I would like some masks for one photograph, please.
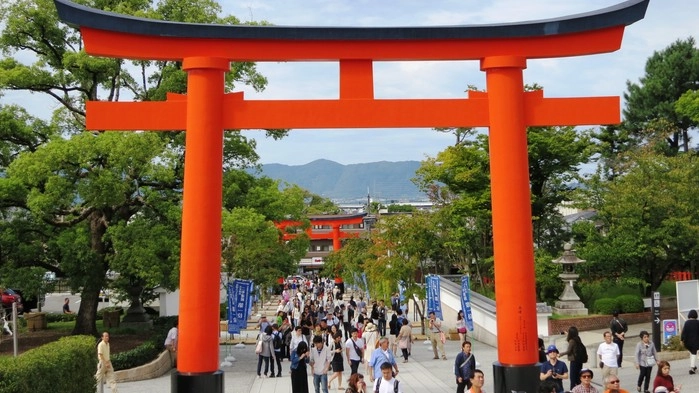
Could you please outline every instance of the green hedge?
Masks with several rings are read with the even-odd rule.
[[[46,313],[46,317],[47,323],[64,322],[68,322],[75,321],[77,317],[77,314],[50,313]]]
[[[63,393],[77,393],[94,392],[96,388],[95,374],[97,361],[96,356],[96,342],[94,337],[88,336],[70,336],[28,351],[16,358],[0,358],[0,393],[42,392]]]
[[[635,295],[621,295],[616,298],[617,304],[621,313],[636,313],[644,311],[644,305],[642,297]]]
[[[132,368],[146,364],[155,359],[164,349],[164,342],[169,330],[177,319],[176,315],[175,317],[162,317],[153,319],[153,333],[150,339],[134,349],[116,354],[111,354],[111,360],[115,370],[120,370]]]
[[[616,299],[612,298],[599,298],[594,303],[594,308],[596,313],[601,314],[612,314],[614,310],[619,309],[618,304]]]

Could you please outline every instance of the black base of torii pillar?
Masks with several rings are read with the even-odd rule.
[[[198,374],[176,372],[171,375],[171,393],[199,393],[220,392],[224,392],[224,375],[223,371],[219,370],[209,374]]]

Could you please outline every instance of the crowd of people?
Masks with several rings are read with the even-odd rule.
[[[570,327],[567,337],[568,348],[561,354],[554,344],[543,349],[543,340],[540,339],[541,354],[546,358],[541,358],[540,393],[564,393],[563,380],[570,379],[570,390],[565,392],[580,393],[599,393],[598,389],[590,383],[594,375],[591,369],[582,367],[588,362],[586,346],[582,343],[577,327]],[[670,364],[666,361],[657,359],[657,351],[647,331],[643,330],[639,334],[640,341],[636,344],[634,352],[634,366],[639,372],[636,384],[636,392],[651,393],[680,393],[682,384],[675,384],[670,373]],[[608,330],[603,332],[603,339],[596,351],[596,360],[604,382],[604,393],[628,393],[628,391],[620,387],[621,382],[618,371],[622,363],[624,345],[628,331],[628,325],[615,310]],[[689,374],[696,374],[696,356],[699,349],[699,323],[696,310],[690,310],[680,337],[681,341],[690,354]],[[565,354],[569,362],[569,366],[557,358]],[[656,376],[652,377],[652,369],[657,366]]]
[[[347,393],[368,393],[370,383],[372,392],[386,393],[402,391],[399,376],[398,360],[409,361],[414,340],[411,324],[407,317],[407,307],[401,303],[397,294],[391,297],[389,306],[382,300],[365,300],[363,296],[348,296],[331,280],[316,279],[283,287],[276,315],[269,320],[262,314],[258,325],[260,332],[257,348],[259,357],[257,371],[258,378],[279,377],[283,374],[281,359],[289,359],[293,393],[309,393],[308,374],[312,375],[315,393],[328,393],[334,386]],[[601,369],[605,393],[623,393],[618,376],[628,325],[616,312],[596,351],[594,360],[588,359],[587,348],[581,339],[577,327],[570,327],[566,336],[567,348],[562,352],[554,345],[545,346],[540,338],[540,393],[599,393],[592,383],[594,372],[585,365],[589,362]],[[636,391],[647,393],[679,393],[682,387],[673,383],[668,362],[657,360],[657,352],[646,331],[640,331],[640,340],[635,348],[635,367],[639,370]],[[457,393],[483,393],[484,375],[478,368],[467,333],[464,314],[460,310],[454,325],[459,335],[462,350],[456,355],[453,367]],[[443,322],[431,310],[425,323],[435,359],[447,360]],[[696,373],[696,354],[699,347],[699,323],[696,311],[692,310],[681,336],[682,342],[690,352],[690,374]],[[653,378],[652,369],[657,365],[657,374]],[[569,364],[561,360],[559,356],[565,356]],[[564,383],[569,384],[570,390],[565,390]]]
[[[260,330],[256,347],[258,357],[257,378],[276,378],[283,375],[282,360],[288,358],[293,393],[305,393],[309,392],[308,375],[312,375],[313,387],[316,393],[326,393],[333,388],[350,393],[368,392],[367,383],[371,384],[371,392],[402,392],[399,380],[399,360],[406,364],[411,356],[412,346],[415,340],[411,324],[407,317],[409,307],[401,302],[397,292],[387,302],[382,299],[367,301],[362,294],[347,296],[334,280],[320,278],[304,280],[293,279],[281,287],[281,297],[275,316],[261,315],[256,327]],[[476,369],[475,357],[471,352],[471,344],[466,338],[464,316],[462,311],[456,324],[464,324],[460,337],[464,338],[463,345],[454,365],[456,383],[460,392],[482,393],[483,373]],[[441,320],[431,311],[426,322],[429,332],[435,359],[447,360],[444,345],[445,337]]]

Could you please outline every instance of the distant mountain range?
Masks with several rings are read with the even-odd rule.
[[[417,201],[426,199],[426,195],[420,192],[411,181],[420,165],[420,161],[389,162],[385,161],[369,163],[343,165],[330,160],[320,159],[304,165],[291,166],[280,164],[266,164],[262,166],[262,174],[273,179],[278,179],[291,184],[295,184],[316,194],[340,202],[365,201],[368,191],[373,200],[385,202],[398,201]]]

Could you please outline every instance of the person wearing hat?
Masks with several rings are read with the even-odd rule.
[[[540,381],[550,381],[554,383],[556,387],[556,393],[564,393],[563,380],[568,378],[568,369],[566,364],[558,359],[559,352],[555,345],[548,345],[546,352],[548,360],[541,365],[540,376]]]
[[[379,337],[378,332],[376,325],[371,322],[367,322],[362,337],[364,341],[365,345],[364,357],[364,361],[367,365],[367,373],[369,372],[369,368],[368,363],[370,360],[374,351],[378,346]]]
[[[592,384],[593,374],[592,370],[587,368],[580,369],[580,384],[575,386],[571,391],[573,393],[598,393],[598,391]]]

